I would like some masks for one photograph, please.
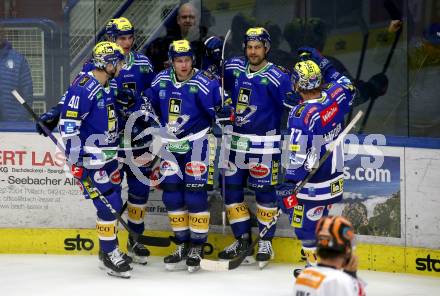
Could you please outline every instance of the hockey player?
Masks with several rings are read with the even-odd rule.
[[[141,117],[135,121],[132,128],[125,130],[126,122],[132,113],[143,108],[143,100],[141,97],[141,93],[151,86],[151,83],[155,75],[151,63],[147,57],[132,50],[134,43],[134,28],[127,18],[122,17],[109,21],[106,27],[106,34],[108,39],[116,43],[122,47],[126,56],[126,65],[121,71],[118,77],[114,79],[115,85],[118,91],[117,102],[117,107],[119,111],[121,121],[120,128],[120,140],[119,157],[122,167],[121,171],[122,177],[126,176],[128,188],[128,199],[127,203],[128,217],[128,224],[131,229],[137,233],[142,234],[145,229],[144,222],[144,217],[150,190],[149,186],[134,174],[134,170],[139,169],[143,177],[148,177],[151,173],[151,166],[154,159],[144,159],[144,156],[149,155],[148,150],[149,141],[151,138],[145,137],[138,141],[128,141],[124,139],[134,139],[140,131],[146,128],[146,124]],[[149,250],[143,245],[136,243],[130,235],[127,244],[128,254],[133,258],[133,262],[143,264],[147,264],[147,258],[150,254]]]
[[[190,271],[197,269],[202,254],[201,246],[206,240],[209,222],[209,215],[207,211],[207,198],[205,190],[212,185],[213,157],[213,147],[208,151],[206,134],[214,113],[214,106],[219,104],[218,82],[209,74],[192,68],[192,64],[194,55],[186,40],[172,42],[169,53],[170,62],[173,66],[158,75],[147,95],[151,100],[163,124],[169,133],[163,139],[167,144],[166,149],[175,155],[174,163],[168,159],[163,160],[160,167],[161,177],[166,177],[161,184],[164,193],[163,198],[168,210],[172,227],[175,232],[178,246],[176,252],[164,259],[167,269],[178,268],[184,260],[188,251],[188,242],[191,241],[191,249],[186,262]],[[184,173],[184,181],[178,178],[176,168]],[[173,200],[175,196],[180,197]]]
[[[218,81],[209,73],[193,68],[194,54],[187,40],[177,40],[171,44],[169,50],[169,61],[172,66],[158,74],[146,94],[159,118],[164,131],[162,138],[165,148],[161,154],[160,172],[161,188],[163,192],[163,201],[167,209],[171,227],[175,235],[176,250],[170,255],[163,259],[167,270],[187,268],[190,273],[199,269],[200,261],[203,257],[203,245],[207,239],[210,214],[208,210],[208,200],[207,191],[212,187],[213,179],[215,149],[214,144],[208,134],[210,127],[215,116],[214,108],[221,105],[221,101]]]
[[[294,287],[294,296],[304,295],[313,296],[365,296],[364,284],[356,276],[358,258],[353,253],[354,230],[352,224],[344,218],[339,216],[329,216],[320,219],[317,225],[316,231],[317,243],[317,253],[319,260],[318,266],[305,268],[297,278]]]
[[[255,191],[257,206],[256,214],[260,231],[271,219],[277,210],[277,199],[274,188],[277,184],[280,165],[280,132],[281,118],[285,103],[292,104],[294,99],[289,76],[285,70],[269,62],[267,56],[270,50],[271,40],[269,34],[264,28],[249,28],[244,37],[243,46],[245,58],[232,58],[225,63],[225,87],[231,94],[232,104],[221,109],[218,113],[218,118],[224,118],[228,124],[230,110],[235,110],[235,120],[232,133],[228,134],[231,138],[226,147],[229,156],[228,167],[225,171],[225,194],[224,199],[227,211],[227,216],[236,240],[217,255],[221,259],[229,260],[246,251],[251,241],[251,227],[249,210],[244,200],[244,194],[243,187],[247,184],[249,188]],[[259,264],[262,269],[274,255],[271,241],[274,235],[275,226],[259,241],[256,259]],[[247,257],[245,263],[255,262],[251,255]]]
[[[279,186],[280,190],[293,190],[296,184],[302,181],[318,162],[320,157],[326,152],[326,146],[338,137],[340,133],[344,128],[344,117],[350,110],[356,90],[349,79],[336,71],[330,62],[315,49],[311,48],[299,48],[300,58],[304,60],[294,66],[293,81],[295,89],[301,96],[303,102],[292,109],[289,115],[288,128],[290,132],[289,155],[289,163],[286,170],[285,183]],[[324,162],[316,173],[296,196],[280,196],[280,204],[290,215],[291,224],[295,229],[295,234],[302,243],[302,247],[307,259],[307,266],[316,264],[316,239],[315,232],[316,224],[319,218],[328,214],[329,206],[341,200],[343,193],[343,168],[344,162],[342,144],[337,146],[328,159]]]
[[[134,28],[128,19],[122,17],[110,20],[106,26],[106,39],[117,44],[123,48],[127,63],[120,72],[118,77],[111,81],[111,86],[117,90],[117,96],[116,109],[119,116],[120,146],[118,154],[121,161],[121,177],[126,176],[128,188],[128,225],[134,231],[141,234],[145,230],[144,217],[149,194],[149,186],[140,181],[131,170],[135,164],[143,176],[149,177],[153,160],[141,162],[138,157],[149,151],[147,147],[149,138],[142,138],[142,140],[127,144],[126,138],[134,139],[138,131],[144,129],[146,123],[138,119],[133,126],[130,137],[124,135],[126,122],[131,114],[142,107],[141,93],[149,87],[155,75],[152,65],[147,57],[132,50],[134,43]],[[135,263],[146,264],[150,252],[145,246],[134,242],[130,236],[127,243],[128,253]],[[59,104],[41,116],[41,120],[51,129],[55,128],[58,123],[60,108],[64,101],[64,95]],[[94,64],[92,60],[85,63],[81,73],[85,73],[94,69]],[[44,133],[38,124],[36,129],[42,134]],[[133,161],[132,158],[138,158],[138,161]]]
[[[72,175],[79,180],[86,198],[91,198],[97,210],[97,222],[96,227],[100,243],[100,249],[102,253],[102,262],[109,275],[126,278],[130,278],[130,270],[129,259],[122,254],[118,247],[116,231],[116,218],[98,197],[102,194],[116,211],[120,211],[122,204],[117,156],[118,140],[118,122],[116,112],[114,90],[109,87],[109,81],[118,75],[125,60],[122,48],[115,43],[107,42],[100,42],[93,48],[93,62],[96,69],[78,76],[66,92],[64,102],[61,107],[61,112],[59,129],[66,149],[66,157],[72,165],[71,170]]]

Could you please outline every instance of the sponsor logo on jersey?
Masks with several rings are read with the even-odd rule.
[[[330,184],[331,190],[331,196],[336,195],[340,193],[342,193],[343,190],[344,180],[345,179],[341,178],[335,181]]]
[[[119,170],[118,169],[113,172],[112,172],[110,176],[110,180],[112,184],[116,184],[116,185],[120,184],[122,180],[121,179],[121,175]]]
[[[108,131],[111,132],[115,132],[116,130],[116,115],[115,108],[113,104],[109,104],[111,105],[107,105],[108,124]]]
[[[79,167],[75,165],[72,165],[71,169],[71,173],[75,178],[80,179],[82,178],[83,174],[83,167]]]
[[[336,98],[340,93],[341,95],[341,92],[343,92],[342,88],[339,87],[337,88],[336,89],[332,91],[330,95],[332,99]]]
[[[160,164],[159,170],[161,175],[166,176],[170,176],[178,173],[179,168],[176,163],[169,161],[162,161]]]
[[[314,106],[310,108],[307,112],[304,118],[304,123],[307,125],[309,122],[310,118],[314,112],[319,108],[315,106]]]
[[[332,140],[338,136],[342,129],[342,127],[341,123],[340,123],[336,125],[336,127],[329,132],[325,134],[324,133],[324,138],[326,142],[331,142]]]
[[[326,206],[317,206],[319,207],[315,207],[307,211],[306,215],[308,219],[312,221],[316,221],[320,219],[322,217],[325,207]]]
[[[181,113],[181,109],[182,99],[172,98],[169,100],[168,117],[168,123],[171,123],[176,121],[180,115]]]
[[[103,96],[103,94],[101,90],[97,92],[99,93],[96,94],[96,97],[98,100],[102,98]]]
[[[140,67],[140,72],[142,73],[146,73],[150,72],[150,67],[146,66],[147,65],[143,65],[141,66]]]
[[[77,127],[76,122],[72,121],[65,121],[64,124],[64,130],[65,134],[73,134],[75,132],[76,128]]]
[[[272,174],[271,181],[271,185],[277,185],[278,183],[279,164],[279,161],[277,160],[273,160],[272,163],[272,170],[271,168]]]
[[[261,178],[263,178],[269,175],[270,171],[269,167],[266,165],[259,163],[250,163],[249,166],[249,172],[252,177],[260,179]]]
[[[123,88],[127,88],[129,89],[136,90],[136,82],[125,82],[122,84]]]
[[[251,90],[246,88],[240,88],[236,108],[237,113],[239,113],[239,114],[245,111],[247,106],[249,106],[250,102]]]
[[[300,105],[296,110],[294,114],[294,117],[298,118],[302,116],[301,115],[303,111],[305,108],[305,106],[304,105]]]
[[[166,81],[162,80],[161,79],[159,86],[160,84],[160,88],[166,88],[167,86],[167,85]]]
[[[105,105],[104,99],[103,101],[102,99],[97,101],[97,106],[99,109],[103,109]]]
[[[100,171],[95,172],[94,177],[94,181],[99,184],[104,184],[109,182],[110,181],[106,172],[107,171],[102,170],[98,170]]]
[[[78,113],[79,112],[75,111],[68,110],[66,113],[66,117],[71,118],[77,118],[78,114]]]
[[[90,79],[90,77],[86,76],[82,76],[84,77],[80,80],[79,84],[80,86],[84,86]]]
[[[185,173],[190,176],[200,176],[204,175],[207,171],[207,167],[203,162],[197,161],[191,161],[185,165]]]
[[[189,92],[190,93],[198,93],[198,87],[192,85],[191,87],[190,85]]]
[[[425,271],[426,270],[430,272],[434,271],[435,272],[440,272],[440,259],[433,259],[429,253],[426,257],[427,258],[416,258],[415,262],[417,266],[416,269],[421,271]]]
[[[159,91],[159,98],[164,99],[166,96],[166,90],[163,89]]]
[[[322,120],[322,125],[325,126],[334,119],[339,110],[337,102],[333,102],[332,104],[322,111],[320,112],[321,122]]]

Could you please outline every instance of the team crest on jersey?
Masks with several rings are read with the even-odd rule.
[[[181,109],[182,99],[172,98],[169,100],[168,117],[168,121],[169,123],[176,122],[179,117],[181,113]]]

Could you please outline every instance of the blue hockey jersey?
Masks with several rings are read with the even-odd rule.
[[[344,117],[350,110],[355,93],[355,89],[350,80],[344,76],[340,76],[337,80],[326,85],[317,99],[308,100],[294,107],[289,114],[288,127],[290,132],[289,155],[289,166],[286,172],[285,179],[289,181],[298,182],[302,181],[318,162],[327,150],[327,146],[338,137],[344,128]],[[335,202],[342,198],[343,186],[343,174],[344,158],[343,145],[339,144],[297,196],[299,199],[324,202]]]
[[[108,162],[116,158],[117,154],[118,138],[118,124],[115,103],[115,90],[109,87],[104,88],[93,75],[91,71],[80,75],[76,78],[65,94],[64,102],[61,106],[61,111],[59,127],[60,133],[66,148],[66,154],[70,162],[75,163],[79,162],[92,165],[100,165]]]
[[[166,127],[170,137],[180,139],[188,135],[197,133],[207,129],[212,125],[212,122],[215,117],[215,107],[221,105],[220,89],[218,80],[211,74],[201,70],[194,69],[195,73],[191,78],[183,82],[177,82],[173,69],[170,67],[157,75],[152,84],[151,88],[147,90],[146,94],[160,120],[162,126]]]

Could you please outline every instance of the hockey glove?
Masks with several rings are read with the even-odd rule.
[[[216,107],[215,110],[216,119],[216,123],[220,125],[233,125],[235,121],[235,116],[234,109],[231,105],[227,105],[222,107],[220,106]]]
[[[286,96],[284,102],[283,101],[284,106],[291,109],[302,102],[302,99],[300,95],[296,92],[289,92]]]
[[[323,75],[323,76],[327,76],[325,75],[328,69],[332,66],[329,60],[320,53],[317,49],[310,47],[302,47],[298,49],[297,53],[301,61],[307,60],[311,60],[315,62],[319,67],[320,68]]]
[[[51,132],[58,124],[60,115],[60,111],[58,105],[54,107],[53,107],[47,112],[43,114],[39,117],[39,120],[44,123],[44,124]],[[36,126],[36,130],[39,134],[44,136],[47,137],[46,133],[43,130],[39,124],[37,122]]]
[[[121,88],[123,89],[118,89],[118,92],[116,98],[116,102],[121,105],[121,106],[123,109],[127,109],[131,107],[135,104],[135,92],[133,89],[127,88]]]
[[[295,184],[291,183],[280,183],[282,184],[276,185],[276,191],[278,206],[285,214],[291,215],[293,211],[293,209],[298,203],[298,201],[296,197],[293,193],[296,186]]]
[[[223,40],[220,38],[216,36],[211,36],[204,42],[205,48],[205,53],[207,57],[219,63],[221,60],[222,52]]]

